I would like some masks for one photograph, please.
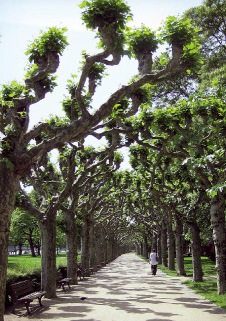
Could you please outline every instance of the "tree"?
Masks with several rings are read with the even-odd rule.
[[[15,245],[23,245],[27,241],[30,247],[32,257],[35,257],[35,245],[40,243],[40,234],[37,220],[25,212],[21,211],[18,208],[13,212],[12,217],[10,229],[10,239],[13,240]]]
[[[86,55],[79,80],[73,93],[73,98],[71,102],[71,108],[72,115],[71,119],[66,119],[65,123],[51,122],[41,123],[28,132],[29,110],[34,103],[38,103],[49,92],[53,91],[56,84],[55,77],[51,75],[56,72],[59,64],[59,57],[68,43],[64,34],[65,29],[50,28],[48,32],[43,32],[30,46],[27,53],[31,65],[28,70],[24,86],[13,83],[9,86],[4,85],[1,95],[1,109],[0,126],[3,136],[1,140],[0,171],[0,224],[2,228],[0,232],[0,242],[2,246],[0,257],[1,266],[0,285],[0,320],[3,320],[5,286],[6,282],[7,253],[10,219],[15,203],[15,194],[18,189],[20,179],[26,176],[32,166],[38,158],[53,149],[59,147],[66,142],[73,142],[84,138],[88,135],[90,130],[95,128],[99,123],[111,114],[115,105],[126,96],[131,98],[129,106],[125,113],[125,118],[128,113],[133,114],[138,110],[133,107],[139,106],[139,95],[136,95],[136,90],[148,83],[153,85],[170,78],[174,79],[187,71],[192,52],[188,48],[189,42],[193,42],[194,29],[185,27],[188,37],[183,36],[179,44],[180,50],[175,50],[178,44],[173,44],[173,52],[171,61],[159,72],[146,74],[138,78],[131,83],[118,89],[92,115],[88,110],[91,104],[91,96],[87,91],[85,86],[90,80],[90,69],[95,63],[111,66],[119,63],[121,58],[124,53],[123,48],[125,41],[124,31],[127,20],[131,17],[129,7],[122,1],[104,1],[96,0],[91,2],[87,1],[82,2],[83,18],[89,29],[98,29],[97,34],[101,41],[102,52],[92,56]],[[31,145],[41,133],[46,134],[46,138],[40,143]],[[107,8],[114,8],[114,12],[109,24]],[[183,41],[186,49],[186,56],[182,60],[183,52]],[[178,26],[184,22],[178,21],[174,35],[178,32]],[[81,114],[77,115],[76,106],[78,106]],[[168,41],[171,36],[167,36]],[[112,60],[107,60],[112,56]]]

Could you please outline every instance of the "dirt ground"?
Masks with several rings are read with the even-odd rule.
[[[4,321],[44,321],[48,320],[65,321],[165,321],[226,321],[226,311],[214,305],[210,302],[204,299],[190,289],[181,284],[181,279],[169,277],[160,271],[158,271],[156,276],[152,276],[150,270],[150,265],[135,255],[130,253],[121,256],[93,275],[64,292],[58,290],[56,299],[43,299],[43,307],[39,307],[37,301],[32,303],[32,316],[24,314],[26,311],[25,306],[16,310],[17,315],[12,314],[7,311]]]

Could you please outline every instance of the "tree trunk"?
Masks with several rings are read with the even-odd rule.
[[[175,253],[174,255],[175,248],[174,235],[172,227],[172,216],[170,212],[168,212],[168,222],[167,226],[168,236],[168,266],[169,270],[175,270]]]
[[[183,224],[181,220],[181,219],[176,218],[175,238],[176,256],[177,274],[178,275],[186,275],[184,267],[183,242]]]
[[[19,255],[22,255],[22,244],[19,244]]]
[[[92,217],[92,219],[90,233],[90,268],[91,266],[94,270],[94,266],[96,270],[96,266],[97,264],[96,261],[96,255],[95,242],[96,244],[95,240],[94,227],[94,222]]]
[[[52,298],[56,297],[56,211],[49,210],[46,214],[46,218],[40,223],[41,237],[42,241],[41,248],[41,286],[42,290],[47,291],[46,298]]]
[[[109,260],[112,261],[113,259],[112,244],[112,236],[110,233],[108,241],[109,255]]]
[[[82,249],[82,254],[81,261],[83,269],[86,269],[87,272],[86,273],[89,277],[90,273],[89,270],[90,252],[90,233],[91,223],[90,214],[87,212],[85,212],[83,218],[83,235],[82,240],[83,244]]]
[[[140,242],[141,254],[142,257],[144,253],[143,245],[143,242]]]
[[[10,225],[11,214],[14,209],[15,197],[15,193],[18,187],[18,178],[14,174],[12,170],[7,168],[5,162],[0,162],[0,269],[1,273],[0,274],[0,321],[4,321],[5,299],[6,281],[7,273],[8,251],[8,244]]]
[[[147,237],[145,234],[143,237],[144,240],[143,245],[143,257],[146,259],[148,259],[148,248]]]
[[[73,284],[77,284],[77,228],[75,214],[74,210],[70,210],[66,215],[66,234],[67,254],[67,277],[72,278],[72,282]]]
[[[33,257],[37,256],[35,254],[35,250],[32,236],[32,232],[30,230],[29,236],[29,240],[28,240],[31,252],[32,257]]]
[[[195,221],[191,223],[189,223],[189,224],[191,235],[191,241],[192,253],[193,273],[193,282],[202,282],[203,280],[203,276],[201,258],[201,246],[200,231],[198,226],[196,222]]]
[[[167,230],[164,223],[162,224],[161,237],[161,247],[162,257],[162,261],[160,261],[163,267],[167,267]]]
[[[215,248],[216,258],[216,262],[217,280],[218,294],[226,294],[226,240],[225,217],[225,200],[223,196],[219,194],[212,199],[210,212],[211,216],[211,223],[213,230],[213,237]]]
[[[161,241],[161,231],[159,228],[157,238],[157,248],[158,262],[161,263],[162,261],[162,256]]]

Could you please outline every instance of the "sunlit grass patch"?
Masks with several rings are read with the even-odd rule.
[[[189,280],[182,283],[191,288],[196,292],[202,296],[206,299],[223,308],[224,309],[226,309],[226,294],[222,295],[218,295],[217,292],[217,281],[214,277],[214,279],[205,279],[204,282],[199,282],[195,283],[190,280]]]

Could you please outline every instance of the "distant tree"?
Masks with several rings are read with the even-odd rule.
[[[15,245],[20,245],[25,244],[25,242],[29,244],[31,252],[32,257],[35,257],[35,248],[37,244],[40,244],[40,235],[38,223],[37,219],[36,219],[29,214],[17,208],[13,213],[12,216],[11,224],[10,229],[10,239],[14,244]]]

